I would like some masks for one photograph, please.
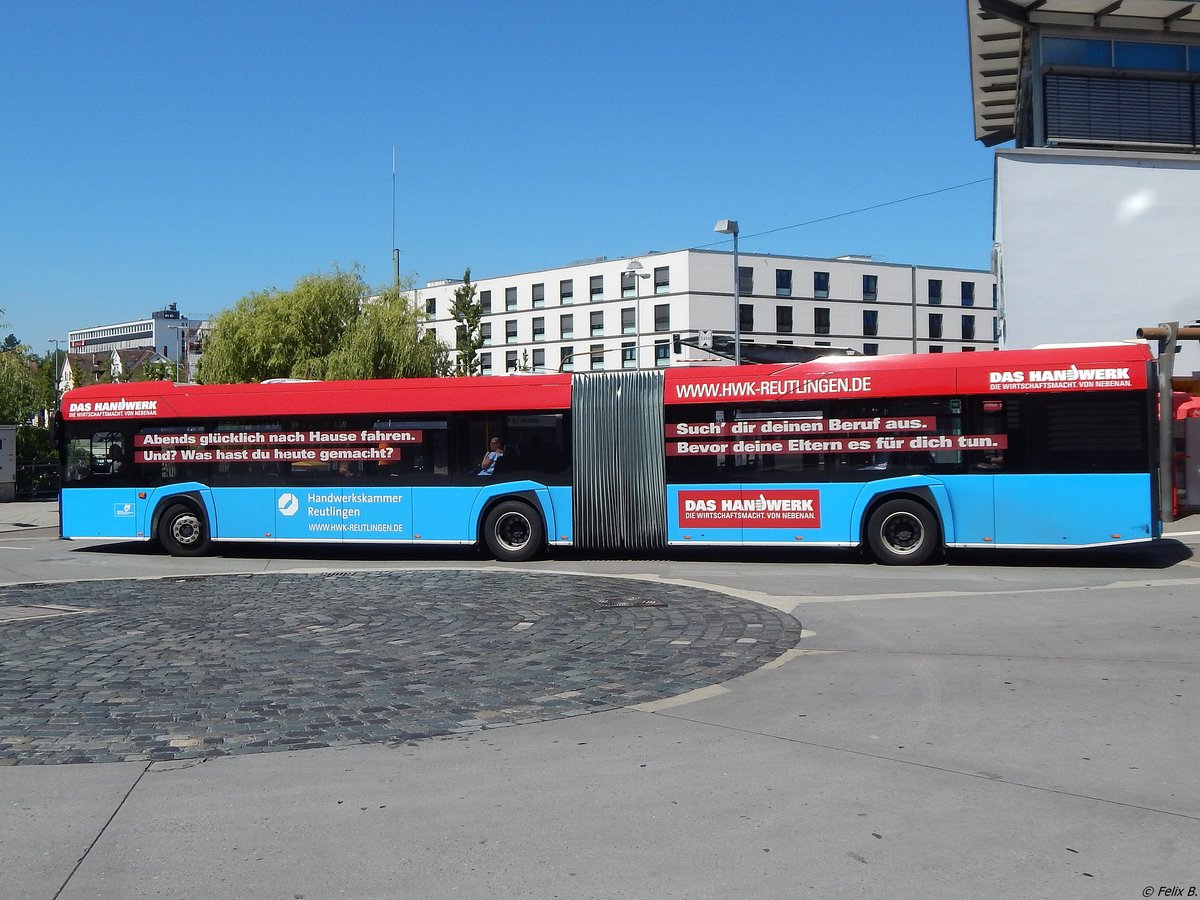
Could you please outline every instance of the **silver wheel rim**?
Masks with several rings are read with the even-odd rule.
[[[196,544],[201,539],[201,524],[199,519],[194,513],[177,516],[171,523],[171,537],[181,546],[188,546]]]
[[[908,512],[896,512],[888,515],[880,525],[880,534],[883,542],[891,552],[903,556],[910,555],[920,550],[924,544],[925,528],[918,517]]]
[[[507,512],[499,517],[495,525],[495,535],[498,542],[509,551],[518,551],[524,548],[530,542],[532,531],[528,518],[524,515],[514,512]]]

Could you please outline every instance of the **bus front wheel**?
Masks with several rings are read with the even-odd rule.
[[[508,562],[521,562],[532,558],[541,548],[544,542],[544,528],[539,514],[526,503],[511,500],[499,503],[487,514],[484,525],[484,541],[490,553],[498,560]]]
[[[207,526],[203,516],[188,506],[181,504],[176,504],[167,508],[160,517],[157,530],[158,539],[165,550],[172,556],[190,557],[203,555],[209,548],[210,541]]]
[[[939,528],[935,517],[931,511],[921,503],[906,499],[895,499],[881,504],[870,516],[867,527],[867,538],[871,551],[879,562],[889,565],[919,565],[927,561],[935,551],[939,540]]]

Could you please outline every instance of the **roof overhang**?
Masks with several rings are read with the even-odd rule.
[[[1059,26],[1126,31],[1165,32],[1200,35],[1200,3],[1183,0],[967,0],[973,107],[976,138],[988,147],[1014,139],[1019,112],[1022,69],[1028,33],[1043,26]]]

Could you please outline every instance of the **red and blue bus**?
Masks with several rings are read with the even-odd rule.
[[[654,553],[679,545],[865,547],[883,564],[918,564],[943,548],[1080,548],[1151,540],[1162,535],[1157,490],[1155,361],[1141,342],[942,355],[825,358],[797,364],[467,378],[206,385],[154,382],[94,385],[69,391],[62,400],[57,433],[62,462],[61,536],[155,542],[176,556],[205,553],[214,542],[313,542],[480,545],[501,560],[522,561],[556,546],[606,553]],[[479,468],[495,438],[503,451],[490,473]]]

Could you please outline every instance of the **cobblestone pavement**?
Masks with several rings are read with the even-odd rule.
[[[195,577],[157,580],[129,580],[0,588],[0,765],[176,759],[369,742],[394,742],[583,714],[669,697],[751,671],[798,644],[801,624],[785,613],[716,592],[603,577],[451,570]]]

